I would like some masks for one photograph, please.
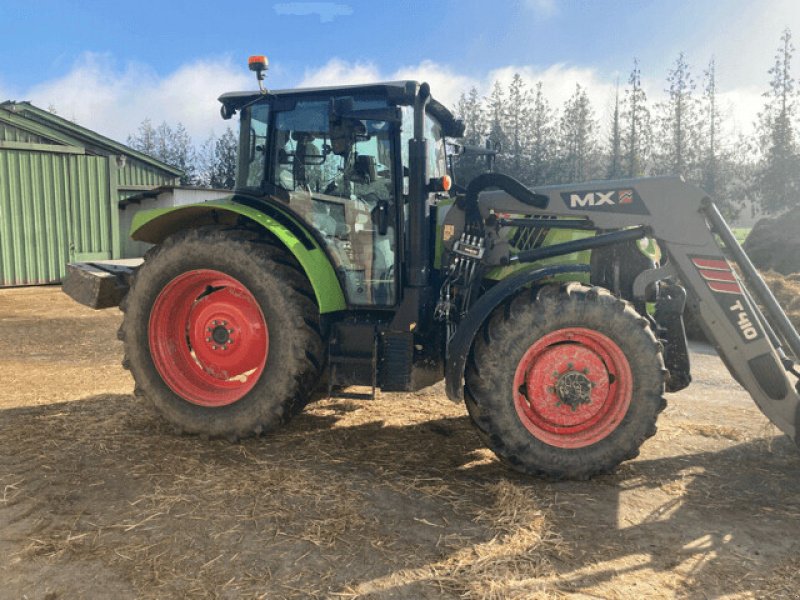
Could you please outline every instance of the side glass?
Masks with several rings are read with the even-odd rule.
[[[447,170],[445,148],[445,141],[442,133],[440,124],[426,114],[425,123],[425,136],[428,141],[428,177],[439,178],[447,174]]]
[[[350,304],[387,306],[394,305],[396,295],[395,270],[394,181],[392,147],[393,125],[387,121],[348,119],[330,120],[330,103],[326,101],[299,101],[293,110],[278,112],[275,119],[275,148],[272,169],[273,183],[289,191],[289,205],[319,232],[332,256]],[[356,109],[386,107],[385,102],[376,105],[356,102]]]
[[[239,160],[237,178],[237,187],[255,189],[260,188],[265,174],[269,112],[269,105],[263,103],[253,105],[242,111],[241,120],[242,131],[248,133],[240,137]]]

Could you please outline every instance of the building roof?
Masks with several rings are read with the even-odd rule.
[[[35,106],[28,102],[5,101],[0,104],[0,121],[39,136],[44,137],[69,146],[85,147],[90,153],[103,155],[120,154],[136,159],[175,176],[180,176],[184,173],[177,168],[79,125]]]
[[[129,196],[119,201],[119,206],[123,208],[130,204],[140,204],[142,200],[155,198],[164,193],[174,193],[177,191],[182,191],[210,193],[218,193],[221,195],[230,195],[234,190],[218,188],[209,188],[196,186],[180,185],[163,185],[158,187],[140,192],[134,195]]]

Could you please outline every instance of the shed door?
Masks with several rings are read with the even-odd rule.
[[[70,214],[71,232],[70,247],[70,262],[79,262],[112,259],[112,225],[109,164],[107,157],[89,156],[69,156]]]

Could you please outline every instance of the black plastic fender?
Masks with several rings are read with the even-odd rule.
[[[463,401],[463,381],[466,362],[475,336],[487,318],[501,303],[527,285],[555,275],[590,271],[590,265],[557,265],[523,272],[499,282],[476,301],[458,327],[449,344],[449,350],[445,365],[445,374],[446,392],[449,399],[455,402]]]

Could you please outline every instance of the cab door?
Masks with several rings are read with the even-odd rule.
[[[386,120],[332,117],[330,100],[298,100],[292,109],[275,112],[271,176],[273,183],[289,192],[289,206],[307,222],[323,240],[336,269],[348,303],[354,307],[393,307],[397,298],[397,247],[395,215],[396,199],[396,181],[394,156],[396,123]],[[385,101],[354,100],[353,111],[386,107]]]

